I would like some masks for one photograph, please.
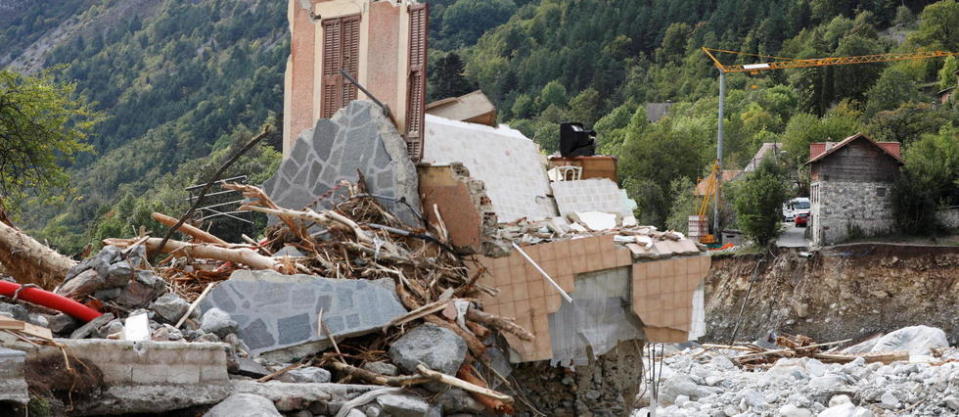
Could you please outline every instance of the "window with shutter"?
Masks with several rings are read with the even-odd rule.
[[[406,138],[409,155],[413,161],[419,161],[422,156],[424,141],[424,136],[426,89],[426,80],[428,24],[428,4],[421,3],[412,5],[409,10],[410,18],[408,91],[407,100],[406,125]]]
[[[343,69],[354,78],[358,77],[360,15],[353,15],[323,20],[323,60],[321,118],[331,118],[335,112],[357,98],[357,90],[355,86],[343,77],[339,70]]]

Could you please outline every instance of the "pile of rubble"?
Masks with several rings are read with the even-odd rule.
[[[667,355],[655,368],[661,380],[642,395],[642,401],[650,405],[655,392],[659,403],[634,411],[633,416],[711,416],[715,417],[752,416],[813,417],[930,416],[956,415],[959,411],[959,350],[948,346],[943,330],[922,326],[901,329],[842,350],[815,352],[818,348],[804,349],[788,343],[767,348],[738,346],[697,346]],[[766,356],[764,364],[754,359],[759,356]]]
[[[367,192],[362,182],[344,185],[349,195],[331,209],[299,211],[279,208],[257,186],[229,185],[249,198],[243,208],[272,214],[281,221],[267,231],[268,239],[246,245],[228,244],[190,225],[179,229],[190,241],[168,240],[145,236],[133,239],[107,239],[101,252],[75,265],[55,292],[104,313],[85,323],[58,312],[22,302],[0,303],[0,314],[51,330],[58,339],[5,326],[0,332],[30,343],[61,347],[66,362],[85,359],[85,353],[72,350],[101,344],[65,345],[60,340],[106,339],[146,346],[178,341],[186,353],[196,346],[222,343],[232,396],[208,412],[210,416],[238,415],[235,410],[268,409],[307,415],[370,416],[512,412],[513,397],[488,388],[496,373],[490,365],[485,351],[495,349],[493,332],[507,332],[529,340],[531,334],[509,319],[484,313],[474,301],[481,292],[494,297],[497,291],[477,283],[480,273],[447,246],[443,229],[432,233],[404,225]],[[159,411],[157,402],[145,410],[126,404],[108,412]],[[65,408],[82,407],[53,396]],[[196,405],[188,399],[168,406]],[[422,398],[439,396],[432,407]],[[278,383],[306,385],[302,387],[272,386]],[[149,259],[165,253],[154,265]],[[101,369],[105,379],[114,371]]]

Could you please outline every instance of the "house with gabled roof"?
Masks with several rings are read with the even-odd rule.
[[[811,232],[813,246],[821,246],[835,244],[854,237],[862,237],[886,233],[894,227],[895,221],[892,200],[892,189],[903,163],[899,142],[876,142],[862,134],[857,134],[838,142],[814,143],[810,145],[810,158],[807,164],[810,168]]]

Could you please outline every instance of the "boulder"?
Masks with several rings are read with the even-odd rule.
[[[302,368],[294,369],[287,372],[287,375],[292,378],[293,382],[300,383],[326,383],[331,381],[331,373],[325,369],[317,367],[304,367]]]
[[[55,334],[62,334],[74,331],[79,325],[79,321],[64,313],[58,313],[51,315],[46,315],[48,323],[48,328]]]
[[[416,367],[421,363],[433,370],[450,375],[455,375],[461,366],[466,354],[467,348],[465,341],[451,330],[430,324],[426,324],[409,331],[392,344],[389,350],[389,355],[393,362],[408,373],[413,374],[417,373]]]
[[[804,408],[800,408],[791,404],[789,404],[784,406],[779,409],[779,417],[813,417],[813,413],[809,410]]]
[[[235,332],[237,329],[237,322],[231,319],[231,315],[217,308],[211,308],[204,313],[201,320],[201,331],[214,334],[221,338],[225,337],[227,334]]]
[[[394,365],[384,361],[377,361],[375,362],[369,362],[364,365],[363,364],[363,368],[369,371],[383,375],[390,376],[394,376],[398,375],[398,368]]]
[[[272,401],[266,398],[257,395],[241,393],[231,395],[204,414],[204,417],[235,417],[239,416],[250,417],[282,417]]]
[[[71,339],[80,339],[85,338],[97,332],[100,327],[105,325],[115,319],[113,313],[106,313],[88,322],[74,331],[70,336]]]
[[[912,355],[932,355],[931,349],[949,347],[945,332],[941,329],[927,326],[912,326],[900,329],[890,333],[880,338],[872,348],[870,352],[886,352],[907,351]]]
[[[377,397],[377,403],[385,413],[394,417],[425,417],[429,411],[430,407],[426,402],[419,398],[405,395],[395,394],[385,394]]]
[[[161,278],[157,277],[153,271],[147,270],[141,270],[135,272],[135,279],[129,280],[129,284],[125,287],[116,300],[118,304],[131,308],[146,307],[166,291],[166,282]]]
[[[104,278],[93,269],[87,269],[63,284],[56,290],[56,293],[65,297],[75,299],[81,299],[105,287],[106,283]]]
[[[176,323],[186,312],[189,308],[190,304],[176,294],[168,293],[158,298],[150,305],[150,309],[154,311],[159,317],[170,323]]]

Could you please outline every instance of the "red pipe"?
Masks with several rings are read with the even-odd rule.
[[[28,287],[20,291],[18,299],[26,301],[60,311],[82,321],[87,322],[98,317],[103,314],[71,299],[38,288]],[[0,280],[0,294],[9,297],[13,297],[16,291],[21,288],[20,284]]]

